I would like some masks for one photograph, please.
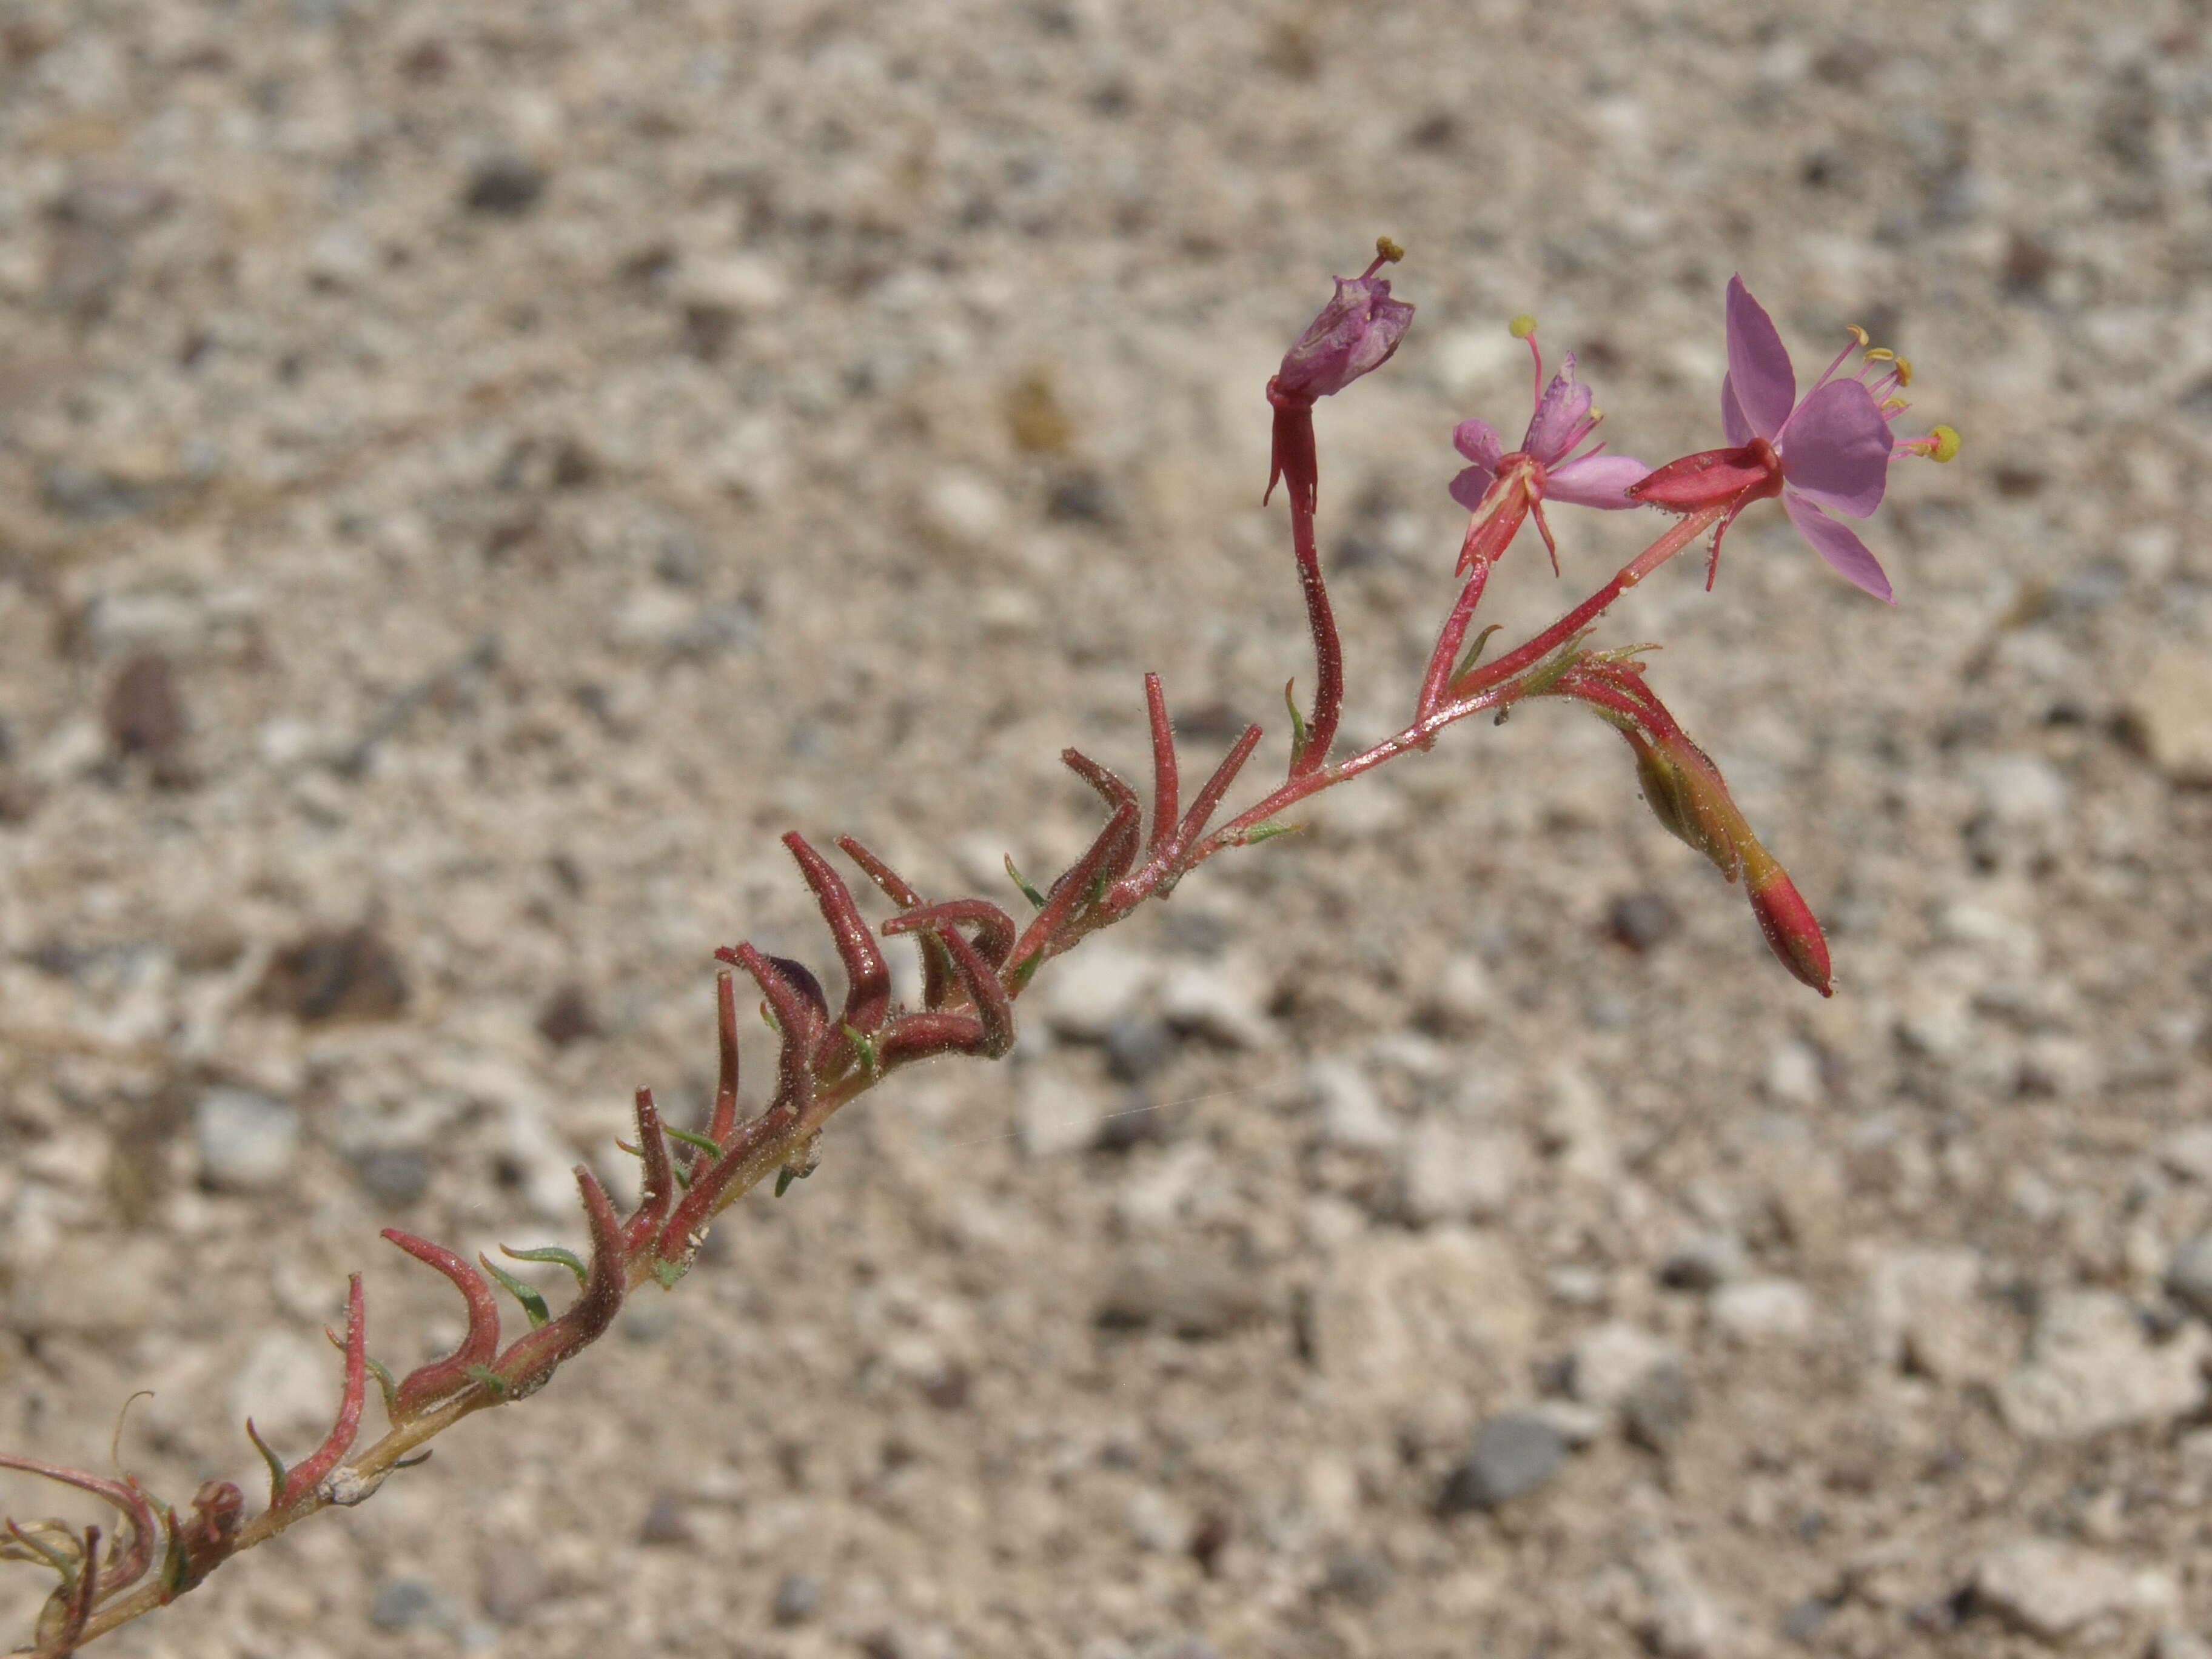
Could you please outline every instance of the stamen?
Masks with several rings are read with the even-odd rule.
[[[1863,349],[1869,345],[1870,337],[1867,331],[1856,324],[1846,324],[1845,327],[1848,332],[1853,335],[1858,346]]]
[[[1531,350],[1534,366],[1533,384],[1534,406],[1540,406],[1544,391],[1543,363],[1540,347],[1535,339],[1538,321],[1532,313],[1518,313],[1509,321],[1509,331],[1513,337],[1526,342]]]
[[[1931,441],[1928,453],[1930,459],[1939,463],[1948,463],[1959,453],[1962,441],[1959,433],[1948,424],[1940,424],[1932,428],[1929,437]]]
[[[1864,344],[1865,332],[1853,325],[1851,331],[1856,337],[1856,344],[1844,347],[1822,373],[1811,390],[1816,391],[1827,383],[1855,350]]]
[[[1912,379],[1912,368],[1910,360],[1899,356],[1895,358],[1895,371],[1899,385],[1909,387]]]
[[[1877,361],[1888,362],[1895,360],[1896,355],[1893,350],[1885,348],[1868,348],[1864,353],[1869,361]]]

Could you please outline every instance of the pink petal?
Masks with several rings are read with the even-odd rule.
[[[1770,316],[1749,293],[1739,275],[1731,277],[1726,297],[1726,330],[1729,380],[1753,434],[1773,439],[1788,419],[1795,402],[1795,377],[1789,355]]]
[[[1547,466],[1568,455],[1587,433],[1593,394],[1591,388],[1574,382],[1575,358],[1570,352],[1544,392],[1533,415],[1521,448]]]
[[[1835,380],[1814,390],[1789,418],[1778,441],[1788,483],[1825,507],[1861,519],[1869,515],[1881,502],[1893,444],[1890,430],[1869,391],[1857,380]]]
[[[1721,414],[1724,434],[1729,446],[1739,447],[1748,444],[1754,433],[1735,396],[1732,375],[1724,375],[1722,391]]]
[[[1650,474],[1644,464],[1631,457],[1607,454],[1590,454],[1548,471],[1544,490],[1546,500],[1602,509],[1626,509],[1639,505],[1627,496],[1627,489]]]
[[[1500,436],[1488,422],[1473,417],[1458,424],[1453,431],[1454,445],[1467,459],[1493,473],[1504,452]]]
[[[1494,479],[1494,473],[1488,468],[1479,464],[1465,469],[1456,476],[1448,489],[1452,498],[1470,513],[1476,512]]]
[[[1856,586],[1883,601],[1894,603],[1890,584],[1875,557],[1852,530],[1831,520],[1816,507],[1789,489],[1783,495],[1783,506],[1791,521],[1827,563]]]

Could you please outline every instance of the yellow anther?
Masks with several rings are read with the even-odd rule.
[[[1405,248],[1386,234],[1378,237],[1376,243],[1376,250],[1378,256],[1387,262],[1396,263],[1405,257]]]
[[[1949,425],[1936,425],[1929,434],[1933,445],[1929,452],[1930,459],[1939,463],[1947,463],[1954,459],[1959,453],[1962,441],[1960,434]]]
[[[1853,335],[1858,345],[1863,349],[1869,345],[1870,337],[1866,330],[1856,324],[1845,325],[1848,332]]]
[[[1887,399],[1879,406],[1885,418],[1889,418],[1910,407],[1908,401],[1893,397]]]
[[[1527,340],[1535,333],[1538,325],[1536,318],[1532,314],[1523,313],[1515,316],[1509,321],[1509,331],[1516,339]]]
[[[1897,355],[1891,349],[1885,348],[1868,348],[1864,354],[1868,361],[1893,361]]]
[[[1912,368],[1910,360],[1899,356],[1894,359],[1895,370],[1899,386],[1909,387],[1911,382]]]

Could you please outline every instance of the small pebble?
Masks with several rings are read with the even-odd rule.
[[[689,1543],[694,1536],[679,1494],[665,1492],[655,1494],[650,1500],[638,1532],[639,1541],[650,1545],[668,1546]]]
[[[529,1547],[516,1540],[492,1544],[485,1551],[479,1566],[478,1601],[485,1615],[498,1624],[514,1624],[524,1619],[546,1596],[550,1578],[541,1560]]]
[[[374,1592],[369,1613],[370,1623],[381,1631],[401,1631],[431,1621],[438,1611],[440,1599],[434,1587],[417,1578],[397,1578],[385,1580]]]
[[[149,652],[130,659],[121,668],[111,684],[105,708],[105,725],[111,741],[120,753],[161,758],[171,754],[181,743],[186,731],[186,719],[172,666],[167,658]]]
[[[293,1171],[301,1138],[300,1115],[292,1105],[242,1090],[222,1087],[208,1089],[195,1107],[194,1129],[203,1182],[212,1188],[234,1192],[263,1192],[279,1187]]]
[[[1687,1374],[1680,1364],[1669,1361],[1651,1368],[1633,1385],[1619,1404],[1629,1438],[1649,1450],[1662,1453],[1669,1450],[1680,1438],[1694,1413],[1694,1392]]]
[[[1104,1050],[1109,1068],[1116,1078],[1125,1082],[1140,1083],[1159,1069],[1171,1055],[1175,1046],[1175,1034],[1160,1021],[1126,1016],[1112,1023],[1104,1034]]]
[[[547,182],[544,171],[523,157],[504,151],[484,158],[472,169],[464,191],[464,204],[472,212],[512,217],[526,214],[538,204]]]
[[[1486,1422],[1477,1433],[1469,1457],[1449,1475],[1437,1505],[1443,1515],[1494,1509],[1549,1482],[1566,1461],[1567,1443],[1557,1427],[1540,1415],[1510,1413]]]
[[[1680,921],[1672,906],[1660,894],[1642,891],[1616,898],[1608,913],[1607,929],[1613,939],[1641,955],[1655,948],[1676,932]]]
[[[535,1024],[538,1032],[555,1049],[564,1048],[580,1040],[599,1036],[602,1032],[589,996],[583,988],[573,983],[562,987],[550,997]]]
[[[382,1204],[404,1207],[418,1200],[427,1188],[429,1176],[428,1160],[422,1151],[410,1148],[386,1148],[369,1152],[358,1160],[356,1169],[362,1187]]]
[[[788,1627],[805,1622],[819,1611],[824,1598],[822,1583],[805,1573],[788,1572],[778,1583],[773,1603],[773,1618],[777,1626]]]
[[[2175,1250],[2164,1273],[2166,1290],[2201,1317],[2212,1321],[2212,1234],[2188,1241]]]

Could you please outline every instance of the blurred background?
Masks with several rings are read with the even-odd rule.
[[[1686,559],[1615,610],[1604,641],[1663,640],[1651,676],[1831,928],[1838,994],[1824,1004],[1771,961],[1741,897],[1650,818],[1620,744],[1572,709],[1467,725],[1042,975],[1016,1058],[903,1074],[835,1125],[811,1181],[731,1212],[706,1263],[522,1407],[471,1421],[363,1508],[306,1525],[107,1646],[138,1655],[1351,1656],[1999,1652],[2066,1643],[2203,1655],[2210,1228],[2212,573],[2199,472],[2212,429],[2212,90],[2201,4],[1912,3],[946,3],[6,0],[0,45],[0,1444],[101,1469],[126,1395],[122,1458],[174,1502],[210,1475],[260,1489],[244,1414],[297,1458],[328,1425],[345,1273],[367,1271],[372,1352],[404,1368],[459,1336],[452,1291],[375,1240],[389,1224],[474,1249],[580,1239],[569,1164],[634,1184],[612,1143],[640,1082],[688,1122],[712,1089],[712,949],[740,939],[832,966],[779,833],[857,834],[931,892],[1013,896],[1000,860],[1047,875],[1088,840],[1097,807],[1056,761],[1066,743],[1143,775],[1142,672],[1164,673],[1191,768],[1266,721],[1253,788],[1282,767],[1282,681],[1312,672],[1279,503],[1266,510],[1266,377],[1329,290],[1388,232],[1418,320],[1393,364],[1320,410],[1322,533],[1350,655],[1352,738],[1396,726],[1452,591],[1455,420],[1526,421],[1525,309],[1596,387],[1614,448],[1654,461],[1717,443],[1723,284],[1741,270],[1811,376],[1857,323],[1917,364],[1906,430],[1961,429],[1955,465],[1900,465],[1869,533],[1901,601],[1880,606],[1822,568],[1771,506],[1738,526],[1711,594]],[[1500,573],[1489,619],[1531,628],[1596,584],[1657,521],[1565,512],[1559,582],[1531,538]],[[93,1513],[10,1477],[9,1513]],[[44,1582],[18,1566],[4,1591],[23,1632]]]

